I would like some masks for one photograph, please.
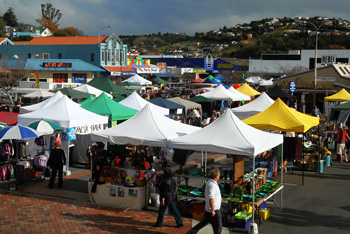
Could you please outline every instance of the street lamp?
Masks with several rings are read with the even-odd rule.
[[[111,28],[113,26],[111,25],[103,27],[99,30],[98,39],[98,46],[100,49],[100,32],[105,29],[107,28]]]
[[[306,22],[310,24],[315,28],[316,32],[316,37],[315,52],[315,58],[314,67],[315,71],[314,69],[315,74],[314,72],[315,82],[315,88],[316,90],[317,78],[317,57],[318,41],[318,34],[319,30],[323,24],[323,23],[317,27],[316,25],[310,22]]]
[[[318,34],[319,30],[324,23],[323,23],[317,27],[316,25],[310,22],[306,22],[310,24],[315,28],[316,32],[316,39],[315,50],[315,54],[314,71],[315,87],[314,86],[315,90],[316,90],[317,82],[317,55],[318,39]],[[316,91],[315,92],[313,103],[315,107],[316,104]]]

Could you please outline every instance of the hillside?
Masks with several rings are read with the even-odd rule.
[[[315,49],[315,37],[316,33],[313,25],[321,26],[319,31],[318,40],[318,49],[350,49],[350,44],[349,21],[340,19],[332,19],[321,17],[289,18],[285,17],[280,19],[272,18],[238,25],[231,27],[225,27],[204,33],[197,33],[193,36],[182,34],[160,33],[156,34],[125,36],[120,36],[124,43],[127,44],[130,52],[138,52],[141,54],[180,54],[186,57],[199,57],[204,56],[209,53],[216,57],[235,58],[239,59],[260,58],[261,54],[266,53],[286,53],[290,50],[311,49]]]

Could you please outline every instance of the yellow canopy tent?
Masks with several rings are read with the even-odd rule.
[[[338,92],[330,96],[324,98],[325,101],[336,101],[341,102],[350,101],[350,95],[344,88],[342,89]]]
[[[245,83],[240,87],[236,89],[236,90],[242,93],[251,97],[258,95],[262,94],[261,93],[257,91],[252,88],[246,83]]]
[[[249,118],[243,120],[243,122],[249,125],[258,129],[273,130],[288,132],[301,132],[303,133],[310,129],[310,128],[319,124],[319,118],[304,114],[288,107],[279,97],[272,105],[265,110]]]

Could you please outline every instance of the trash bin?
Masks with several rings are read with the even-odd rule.
[[[331,164],[331,156],[326,156],[325,159],[325,166],[330,166]]]
[[[323,173],[323,165],[325,161],[326,160],[321,160],[317,162],[315,162],[315,172]]]

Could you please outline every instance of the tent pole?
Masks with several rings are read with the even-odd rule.
[[[255,157],[253,154],[253,176],[252,181],[253,179],[252,186],[252,214],[253,212],[252,219],[252,223],[254,226],[254,222],[255,206],[254,204],[255,200]]]
[[[205,173],[207,173],[207,152],[206,150],[205,157]]]
[[[204,170],[204,163],[203,158],[204,160],[203,155],[203,151],[201,151],[201,161],[202,173]]]
[[[304,158],[304,150],[303,152],[304,145],[304,141],[305,133],[303,133],[302,144],[302,159],[303,157],[302,162],[302,186],[304,186],[304,163],[305,165]]]
[[[282,146],[281,159],[281,180],[282,186],[284,182],[283,179],[284,168],[283,165],[283,151],[284,153],[283,148],[283,144],[282,142]],[[283,197],[282,199],[283,195],[283,189],[281,190],[280,205],[280,209],[282,209],[282,203]]]

